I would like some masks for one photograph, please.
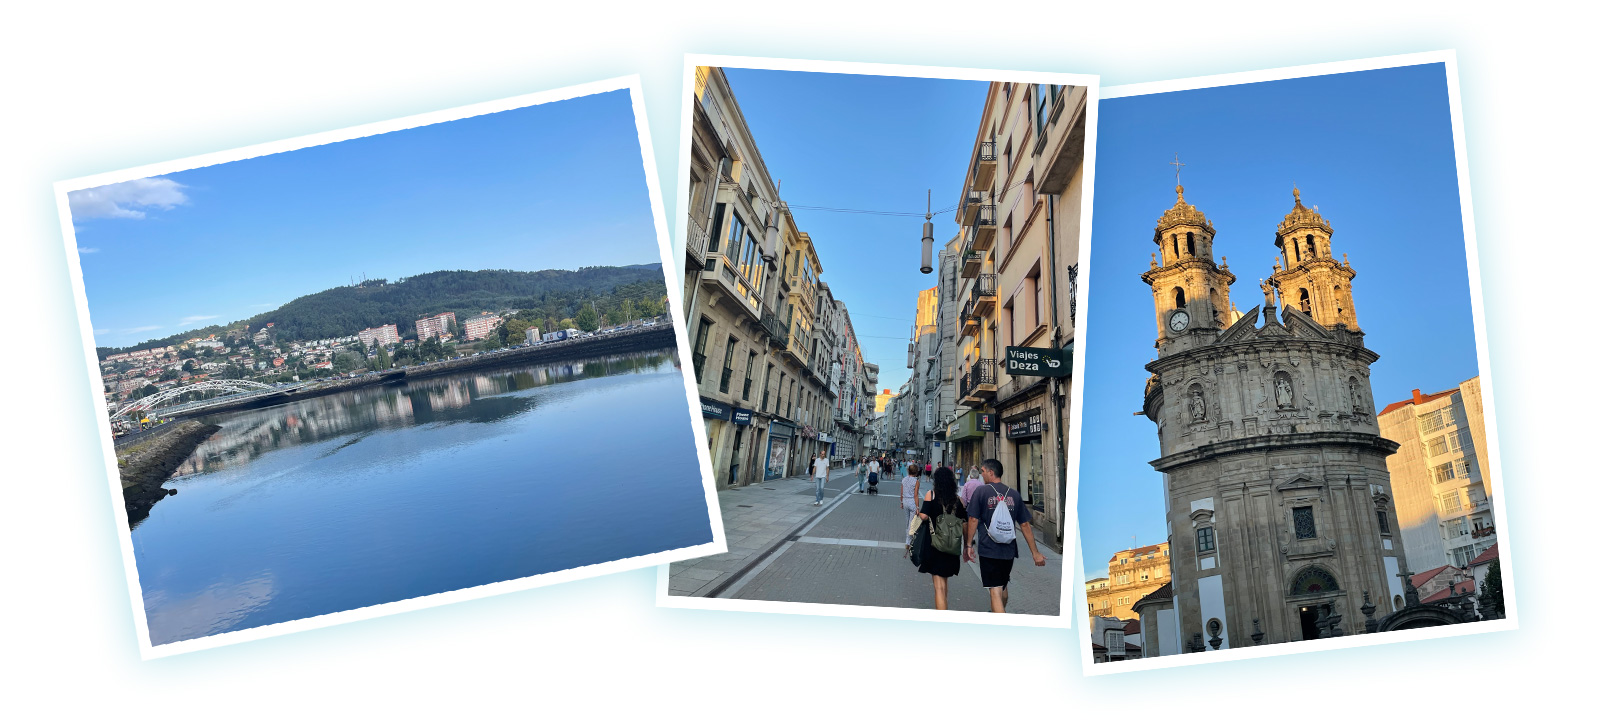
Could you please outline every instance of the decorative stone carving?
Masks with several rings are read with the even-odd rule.
[[[1199,384],[1191,385],[1189,397],[1189,411],[1191,423],[1202,423],[1206,421],[1207,416],[1206,403],[1203,394],[1203,390]]]
[[[1295,403],[1294,392],[1291,382],[1287,373],[1281,372],[1275,375],[1274,384],[1274,397],[1278,409],[1292,409]]]
[[[1352,376],[1348,381],[1348,386],[1350,395],[1352,411],[1359,414],[1365,412],[1361,397],[1361,393],[1358,381]]]

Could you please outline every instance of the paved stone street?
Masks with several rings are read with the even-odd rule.
[[[853,470],[839,469],[830,476],[822,507],[813,506],[814,488],[809,478],[789,478],[718,492],[730,546],[730,553],[671,564],[668,592],[675,595],[912,608],[933,608],[932,577],[918,572],[904,555],[906,517],[899,505],[899,480],[882,483],[880,496],[855,493],[856,476]],[[1040,544],[1047,563],[1042,569],[1027,561],[1025,546],[1013,573],[1008,611],[1016,613],[1054,615],[1060,612],[1062,557]],[[959,574],[951,578],[949,604],[952,610],[987,612],[988,593],[982,588],[976,563],[964,563]]]

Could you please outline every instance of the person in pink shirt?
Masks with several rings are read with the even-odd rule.
[[[960,489],[960,496],[964,506],[969,503],[972,495],[974,491],[983,486],[984,482],[979,472],[978,468],[974,466],[967,473],[965,482]]]

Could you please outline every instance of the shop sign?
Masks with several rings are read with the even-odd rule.
[[[742,425],[747,425],[751,424],[752,418],[752,411],[746,408],[732,410],[732,420],[735,424]]]
[[[728,420],[732,413],[732,408],[725,404],[715,401],[707,400],[702,397],[702,412],[704,417],[712,419],[723,420]]]
[[[995,432],[996,418],[994,413],[979,413],[977,416],[977,429],[981,432]]]
[[[1004,422],[1006,438],[1014,438],[1036,436],[1041,435],[1045,428],[1042,415],[1037,412],[1019,419]]]
[[[1071,375],[1071,356],[1069,350],[1043,348],[1009,346],[1005,348],[1006,362],[1005,366],[1007,374],[1025,376],[1066,377]]]

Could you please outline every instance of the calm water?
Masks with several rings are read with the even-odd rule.
[[[160,501],[132,534],[152,644],[178,641],[706,543],[712,538],[681,375],[668,352],[463,373],[396,386],[367,388],[266,409],[212,416],[223,429],[203,443],[166,484],[179,493]]]

